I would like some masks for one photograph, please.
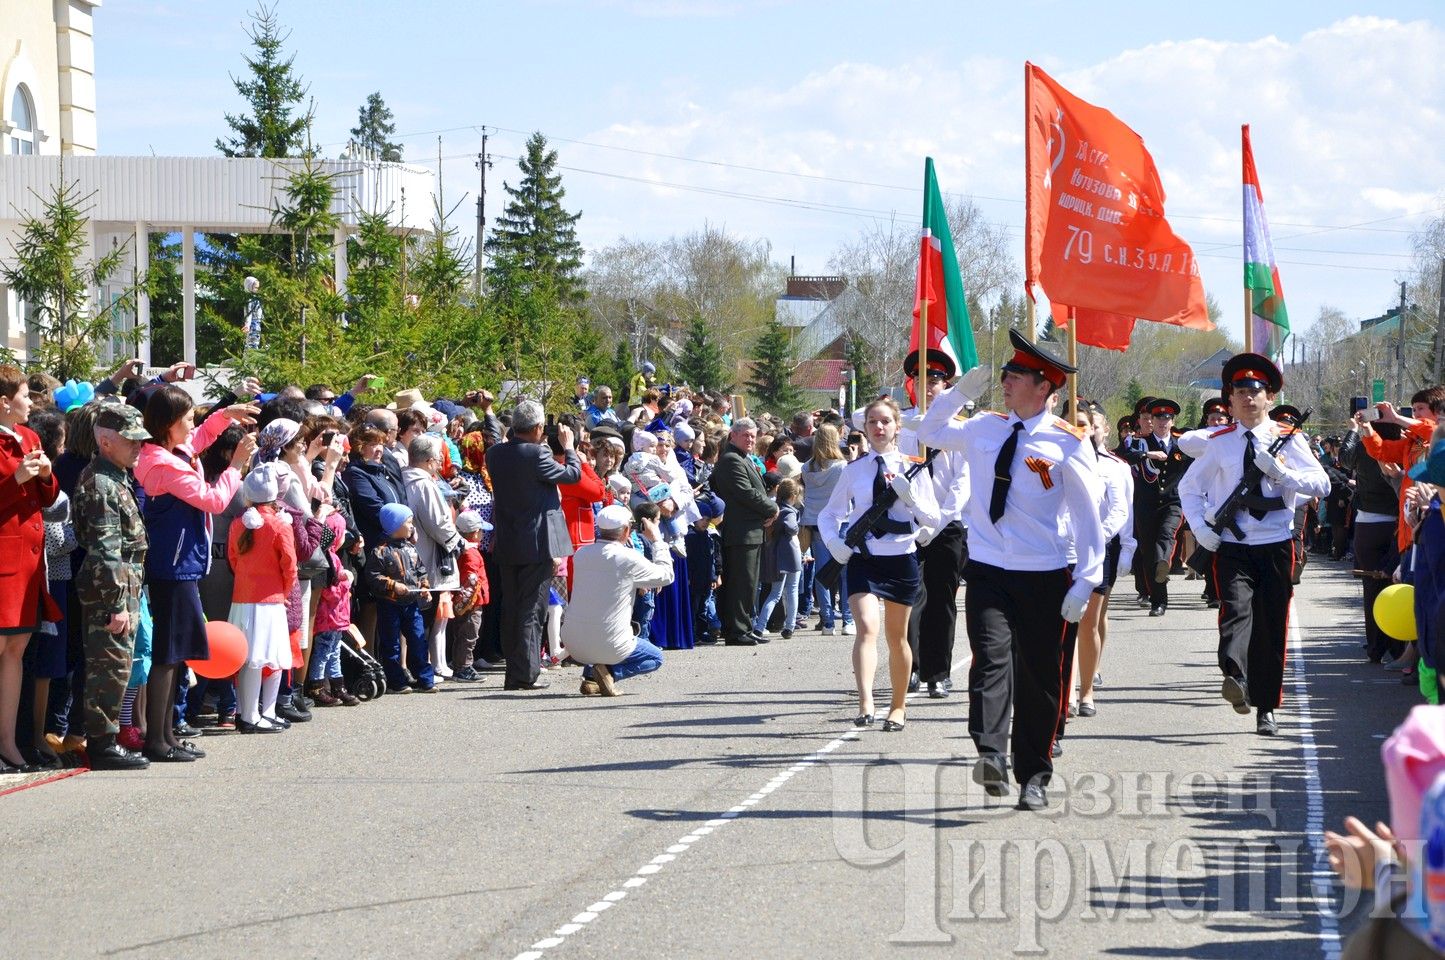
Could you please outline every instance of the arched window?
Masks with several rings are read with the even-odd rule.
[[[10,153],[16,155],[28,155],[36,153],[36,121],[33,103],[24,85],[18,85],[14,92],[11,105]]]

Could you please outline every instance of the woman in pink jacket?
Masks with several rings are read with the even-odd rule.
[[[249,425],[259,410],[243,403],[223,409],[195,429],[193,401],[184,389],[170,384],[150,393],[144,402],[143,421],[152,438],[143,445],[134,475],[146,495],[143,511],[150,543],[146,561],[146,577],[153,620],[152,665],[146,689],[147,741],[143,753],[153,761],[192,761],[205,753],[176,735],[172,718],[180,666],[185,660],[207,658],[209,653],[198,583],[208,570],[211,558],[211,515],[225,511],[241,482],[241,474],[256,446],[250,434],[240,441],[228,467],[209,485],[197,456],[234,421]]]

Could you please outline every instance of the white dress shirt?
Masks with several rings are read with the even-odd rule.
[[[1187,431],[1177,438],[1177,442],[1180,449],[1186,456],[1196,459],[1201,455],[1210,436],[1215,432],[1224,427],[1214,426]]]
[[[1101,521],[1106,546],[1117,534],[1121,546],[1119,570],[1127,570],[1131,564],[1137,545],[1133,530],[1133,480],[1131,467],[1115,454],[1105,451],[1096,453],[1098,473],[1104,486],[1104,499],[1101,511]],[[1180,448],[1184,447],[1181,437]]]
[[[881,454],[869,452],[846,466],[818,520],[819,534],[830,551],[844,540],[842,525],[855,523],[872,505],[877,460],[883,458],[886,474],[903,475],[914,463],[895,449]],[[876,556],[902,555],[914,552],[919,526],[939,527],[940,515],[934,492],[934,486],[924,469],[910,483],[914,504],[911,508],[899,498],[888,511],[888,518],[911,524],[910,532],[903,534],[892,533],[868,537],[866,544],[869,553]]]
[[[1266,419],[1250,431],[1240,424],[1217,428],[1180,482],[1179,489],[1183,511],[1192,529],[1202,529],[1206,524],[1206,515],[1222,504],[1234,490],[1243,476],[1247,434],[1253,434],[1255,450],[1266,450],[1278,434],[1275,421]],[[1242,540],[1226,529],[1221,535],[1223,542],[1257,545],[1277,543],[1292,538],[1294,509],[1313,498],[1326,496],[1330,488],[1328,477],[1302,438],[1293,435],[1282,449],[1284,477],[1277,482],[1266,476],[1261,480],[1261,490],[1264,497],[1282,496],[1284,508],[1266,512],[1263,519],[1255,519],[1247,509],[1241,509],[1234,518],[1245,535]]]
[[[920,532],[920,544],[927,544],[943,526],[954,521],[965,521],[965,513],[969,497],[967,463],[959,451],[943,450],[935,457],[930,470],[933,482],[935,498],[940,512],[940,522],[937,527],[927,526]],[[903,411],[897,446],[902,454],[912,457],[922,456],[922,446],[918,443],[917,430],[922,418],[916,407]]]
[[[1101,582],[1104,541],[1099,506],[1103,496],[1092,444],[1081,439],[1063,420],[1045,411],[1023,422],[1016,414],[981,413],[962,421],[953,419],[967,398],[952,388],[933,401],[917,432],[921,443],[963,453],[967,467],[970,492],[966,510],[970,559],[1009,570],[1044,572],[1068,566],[1071,542],[1076,555],[1074,579],[1095,587]],[[1016,423],[1024,424],[1012,462],[1005,511],[996,526],[989,515],[997,456]]]

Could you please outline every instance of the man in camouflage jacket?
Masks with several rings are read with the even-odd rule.
[[[131,671],[148,540],[135,495],[131,470],[136,465],[142,442],[148,438],[138,409],[110,403],[96,417],[94,430],[98,450],[78,480],[73,505],[74,525],[79,546],[87,552],[76,581],[81,609],[86,669],[85,726],[92,769],[134,769],[149,766],[146,758],[117,744],[119,713]]]

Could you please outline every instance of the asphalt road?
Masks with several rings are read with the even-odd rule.
[[[1160,621],[1134,608],[1121,584],[1095,717],[1071,722],[1048,815],[1020,813],[971,784],[965,697],[913,701],[904,733],[853,732],[848,639],[805,633],[755,649],[711,648],[671,654],[660,673],[628,682],[620,700],[581,699],[576,669],[550,672],[550,691],[506,694],[498,680],[330,711],[280,737],[207,737],[208,759],[133,774],[89,772],[0,797],[0,900],[6,957],[45,957],[672,957],[1056,956],[1330,958],[1361,919],[1323,874],[1318,830],[1354,812],[1370,820],[1387,814],[1378,746],[1419,697],[1361,656],[1358,587],[1343,564],[1313,563],[1299,591],[1280,736],[1262,739],[1218,697],[1214,621],[1190,583],[1177,584],[1175,607]],[[967,643],[960,635],[958,677],[965,676]]]

